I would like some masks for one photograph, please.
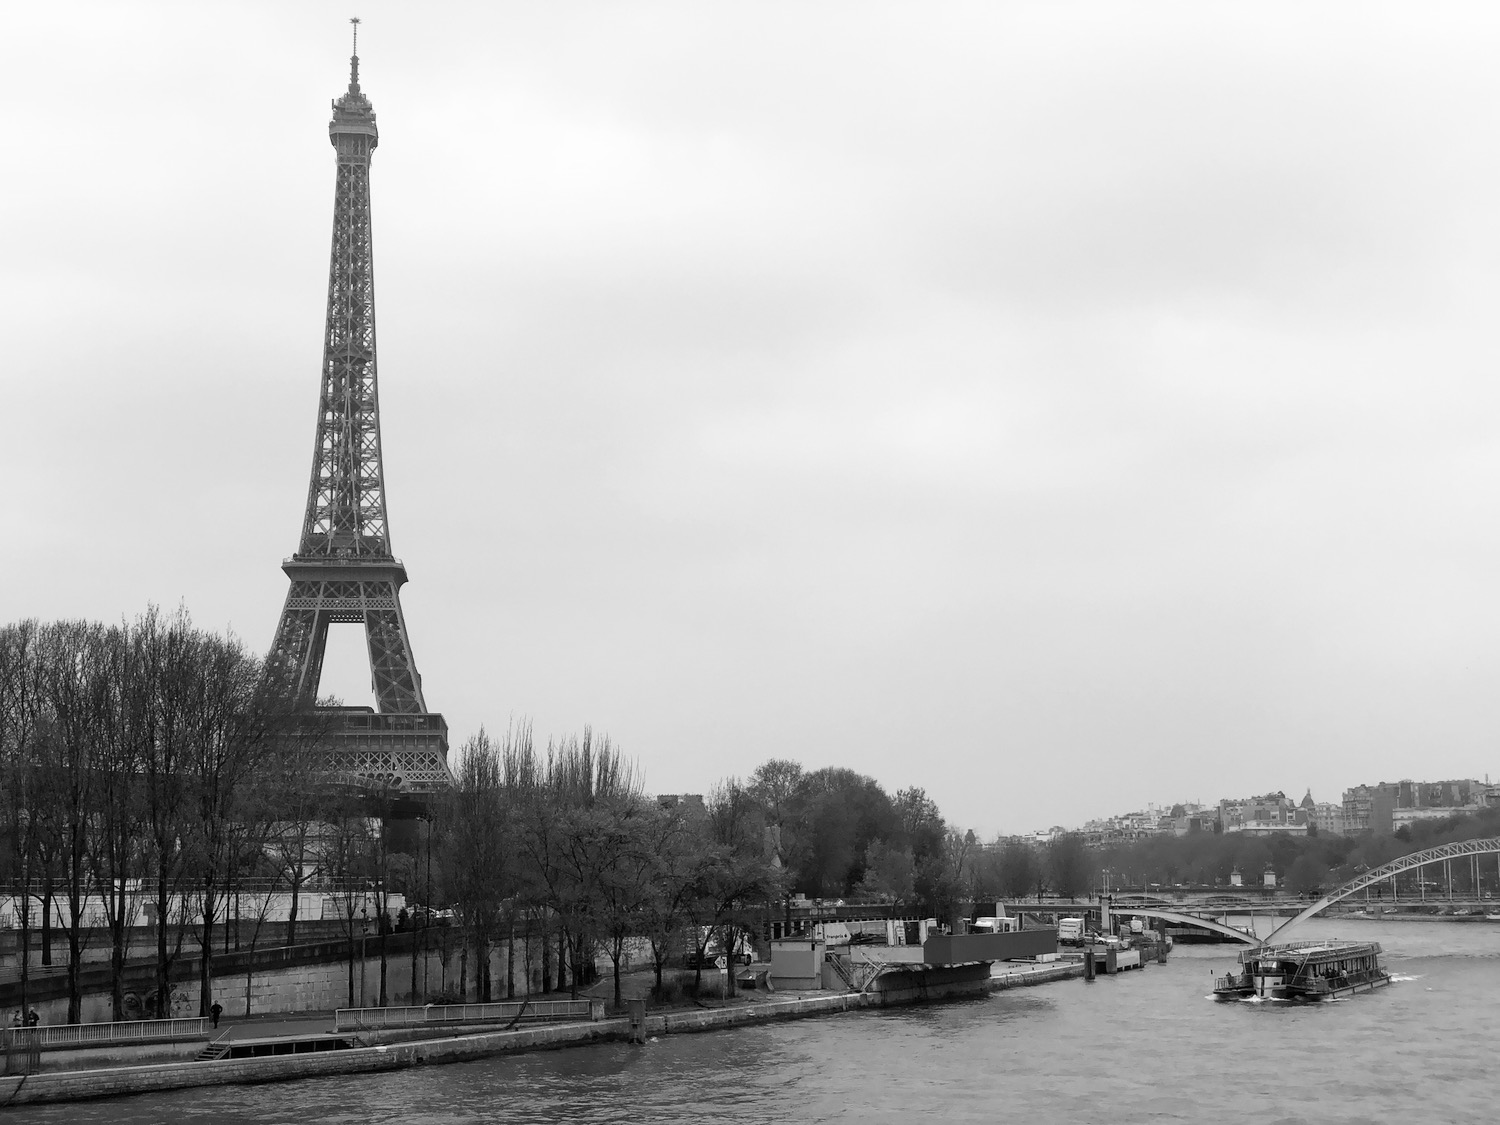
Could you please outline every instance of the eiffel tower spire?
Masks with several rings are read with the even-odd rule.
[[[315,708],[329,624],[340,622],[364,624],[378,714],[363,708],[340,709],[342,728],[335,731],[330,769],[341,775],[424,790],[452,781],[446,763],[446,723],[427,709],[400,605],[399,588],[408,580],[404,565],[391,553],[382,463],[377,378],[370,191],[370,159],[378,140],[375,113],[359,84],[356,19],[355,37],[348,90],[334,102],[328,134],[337,154],[333,228],[320,396],[311,476],[299,550],[282,564],[291,584],[268,660],[270,673],[279,676],[302,708]]]

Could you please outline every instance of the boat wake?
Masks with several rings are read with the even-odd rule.
[[[1395,974],[1391,974],[1390,977],[1391,982],[1407,982],[1422,979],[1422,975]]]

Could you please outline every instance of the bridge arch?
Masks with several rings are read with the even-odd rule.
[[[1402,873],[1425,866],[1430,863],[1456,858],[1491,854],[1500,855],[1500,838],[1485,838],[1451,843],[1404,856],[1366,872],[1328,894],[1272,931],[1261,944],[1268,944],[1284,931],[1317,914],[1331,905]]]
[[[1253,946],[1258,944],[1259,938],[1209,917],[1179,909],[1167,909],[1156,906],[1143,906],[1130,904],[1112,903],[1108,908],[1110,914],[1131,917],[1145,917],[1177,925],[1190,926],[1209,931],[1234,942]]]

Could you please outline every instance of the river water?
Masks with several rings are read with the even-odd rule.
[[[612,1044],[393,1072],[253,1087],[220,1087],[7,1113],[6,1121],[73,1123],[365,1123],[591,1122],[951,1122],[1021,1120],[1032,1122],[1492,1122],[1500,1120],[1500,1080],[1489,1070],[1500,1040],[1500,923],[1313,921],[1298,928],[1297,939],[1337,936],[1381,942],[1397,983],[1381,991],[1317,1005],[1212,1001],[1212,977],[1235,963],[1228,946],[1177,947],[1168,964],[1095,981],[1063,981],[956,1003],[843,1014],[713,1033],[672,1036],[640,1047]]]

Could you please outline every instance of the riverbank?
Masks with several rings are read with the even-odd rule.
[[[1441,913],[1414,906],[1411,910],[1389,910],[1380,913],[1352,911],[1329,916],[1331,921],[1415,922],[1476,923],[1500,924],[1500,911],[1495,917],[1482,914],[1461,914]]]
[[[0,1077],[0,1107],[100,1099],[202,1086],[279,1082],[318,1076],[364,1073],[475,1060],[503,1054],[628,1040],[630,1019],[617,1017],[591,1022],[550,1024],[505,1031],[472,1031],[443,1038],[377,1044],[320,1053],[110,1068],[97,1070]],[[866,992],[807,993],[792,997],[757,998],[720,1007],[680,1009],[647,1014],[645,1026],[647,1037],[717,1030],[884,1006],[880,998]],[[989,984],[991,990],[1024,987],[1082,975],[1081,964],[1056,962],[1041,965],[995,965]]]

